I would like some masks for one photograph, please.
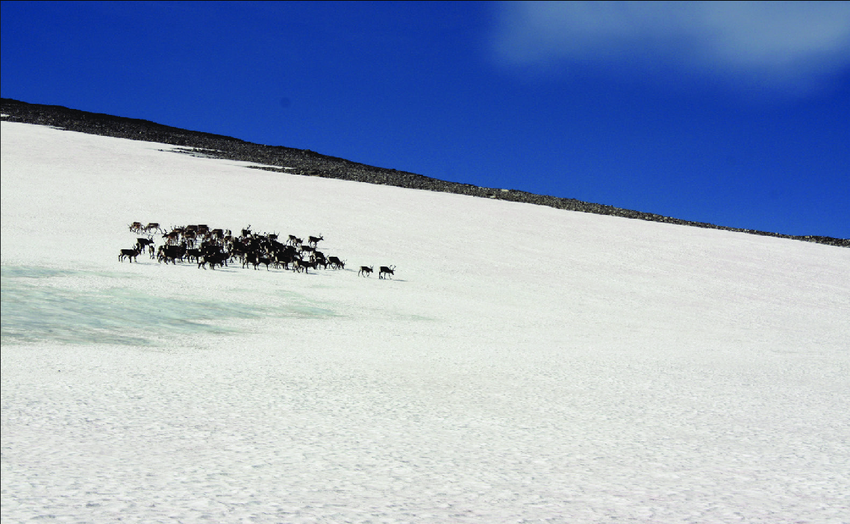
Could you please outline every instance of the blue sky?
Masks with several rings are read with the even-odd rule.
[[[488,187],[519,189],[722,225],[791,234],[850,238],[850,2],[766,3],[404,3],[1,2],[2,97],[143,119],[183,128],[223,134],[258,143],[301,148],[372,165]]]

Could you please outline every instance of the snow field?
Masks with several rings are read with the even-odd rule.
[[[850,522],[850,417],[845,401],[850,391],[850,251],[816,244],[569,212],[536,206],[246,169],[244,164],[179,155],[165,145],[120,140],[2,122],[2,520],[241,522]],[[192,265],[165,266],[140,256],[140,264],[118,263],[118,251],[136,242],[126,225],[134,221],[188,224],[325,237],[319,249],[347,260],[347,269],[307,275],[233,267],[203,271]],[[397,265],[395,280],[378,280],[379,265]],[[357,277],[359,265],[375,265],[373,278]]]

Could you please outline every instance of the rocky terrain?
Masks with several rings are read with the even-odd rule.
[[[820,243],[850,248],[850,240],[819,236],[795,236],[696,222],[566,198],[535,194],[516,190],[488,188],[441,180],[413,173],[371,166],[306,150],[257,144],[226,136],[181,129],[144,120],[120,117],[71,109],[60,106],[34,104],[3,98],[0,102],[0,112],[3,120],[49,126],[84,133],[176,145],[185,148],[185,153],[262,164],[269,167],[257,168],[299,175],[341,179],[409,188],[469,195],[479,197],[521,202],[568,210],[705,228],[711,228]]]

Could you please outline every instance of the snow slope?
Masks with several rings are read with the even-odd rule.
[[[850,250],[789,240],[571,212],[517,203],[252,170],[239,163],[173,153],[173,147],[2,122],[2,521],[6,523],[43,519],[64,522],[602,522],[850,522]],[[347,261],[347,270],[310,273],[163,265],[141,256],[138,264],[117,262],[118,251],[136,242],[127,225],[134,221],[179,225],[205,223],[213,227],[324,236],[320,249]],[[397,265],[394,280],[358,277],[359,265]]]

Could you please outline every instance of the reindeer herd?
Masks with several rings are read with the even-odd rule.
[[[130,231],[138,235],[136,244],[131,249],[121,249],[118,258],[122,263],[125,259],[138,262],[137,257],[145,253],[160,263],[197,263],[199,268],[227,267],[238,262],[244,269],[252,266],[256,270],[263,266],[268,270],[272,268],[308,274],[310,270],[324,269],[345,270],[345,261],[336,256],[327,256],[318,249],[318,243],[324,240],[323,235],[309,236],[306,242],[294,235],[289,235],[285,241],[281,242],[277,233],[258,233],[250,230],[251,226],[241,230],[241,235],[234,236],[230,230],[214,229],[204,224],[176,226],[167,231],[154,221],[145,225],[140,222],[133,222],[129,227]],[[380,266],[379,279],[392,278],[396,266]],[[374,266],[361,266],[358,276],[370,277]],[[154,237],[161,234],[162,242],[158,247]]]

